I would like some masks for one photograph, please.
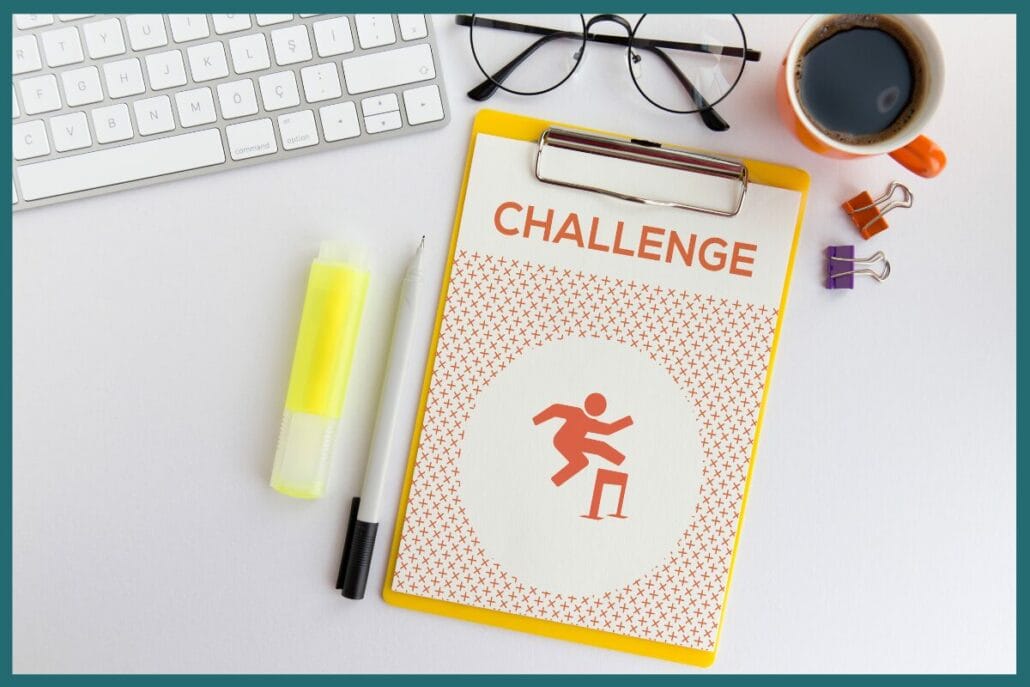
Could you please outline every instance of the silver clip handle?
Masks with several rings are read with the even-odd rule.
[[[746,166],[741,162],[633,140],[613,138],[571,130],[552,127],[544,131],[539,139],[534,168],[535,177],[542,182],[607,195],[629,201],[655,206],[677,208],[725,217],[734,217],[740,212],[748,185],[748,171]],[[542,170],[542,164],[546,151],[551,148],[557,148],[706,175],[738,182],[739,186],[731,206],[727,209],[708,207],[671,200],[649,198],[570,180],[547,176]]]

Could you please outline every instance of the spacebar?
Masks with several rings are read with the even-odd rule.
[[[217,128],[180,135],[21,166],[18,173],[23,199],[34,200],[129,182],[224,163],[225,155],[220,133]]]

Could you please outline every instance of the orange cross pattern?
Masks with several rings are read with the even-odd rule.
[[[478,253],[459,250],[453,264],[397,561],[393,586],[396,591],[630,635],[705,650],[714,648],[738,516],[778,313],[775,308]],[[694,404],[705,454],[699,499],[692,518],[684,515],[684,533],[665,559],[625,587],[592,596],[562,595],[533,587],[506,571],[487,556],[460,499],[458,465],[465,422],[475,407],[478,394],[517,357],[548,342],[572,337],[605,339],[638,349],[664,368]]]

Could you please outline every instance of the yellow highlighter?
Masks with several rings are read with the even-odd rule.
[[[352,246],[338,242],[324,242],[311,267],[296,345],[282,423],[270,485],[280,492],[294,497],[312,499],[321,497],[324,493],[365,300],[369,276],[363,253]]]

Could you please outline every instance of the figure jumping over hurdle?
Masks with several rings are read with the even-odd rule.
[[[599,393],[591,393],[584,401],[583,408],[556,403],[543,410],[533,418],[533,424],[538,425],[553,418],[560,418],[566,420],[553,437],[553,445],[568,462],[550,480],[559,487],[589,464],[588,454],[603,458],[616,465],[621,465],[626,456],[605,442],[587,437],[587,433],[611,435],[633,424],[632,417],[626,416],[609,424],[594,418],[604,413],[607,405],[605,397]],[[623,472],[598,468],[589,513],[580,517],[596,520],[603,519],[598,515],[603,487],[608,484],[619,486],[620,490],[617,509],[610,517],[625,518],[622,512],[628,474]]]

